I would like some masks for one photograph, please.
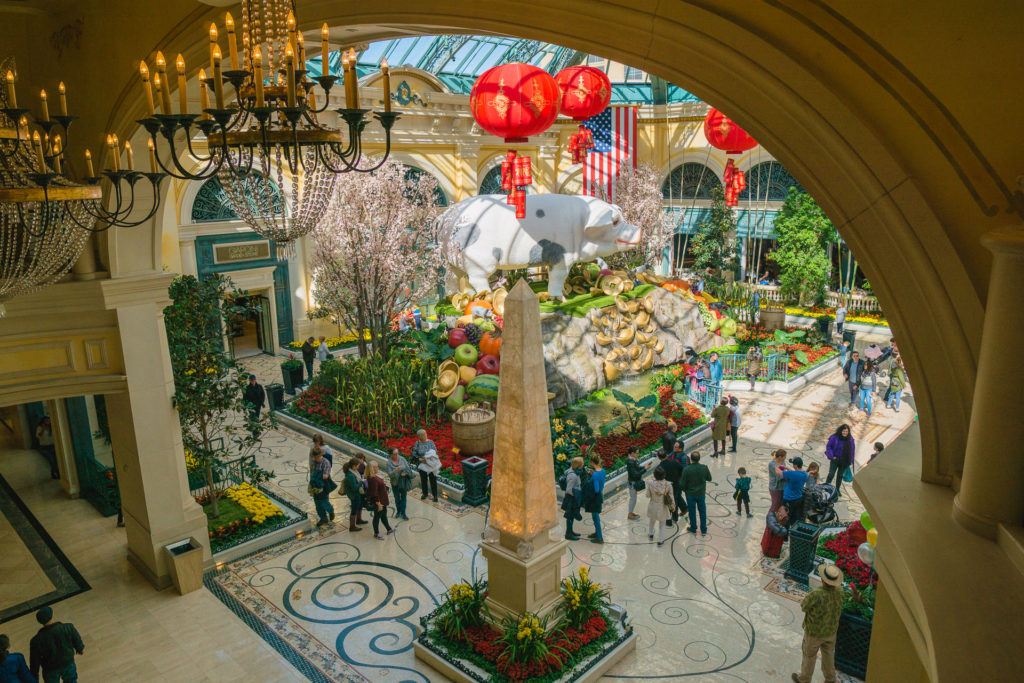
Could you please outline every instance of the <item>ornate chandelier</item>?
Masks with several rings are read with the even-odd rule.
[[[322,75],[310,78],[305,68],[306,52],[303,35],[297,31],[292,0],[243,0],[240,51],[232,14],[224,16],[229,61],[225,66],[216,23],[210,25],[210,78],[204,68],[199,69],[200,113],[188,112],[185,59],[179,54],[175,61],[178,97],[177,114],[172,109],[168,65],[162,53],[157,52],[153,78],[145,61],[140,62],[140,76],[148,107],[148,117],[138,122],[148,131],[154,148],[162,138],[170,152],[166,160],[159,153],[153,162],[175,178],[201,181],[217,175],[234,212],[257,233],[288,249],[294,240],[312,231],[327,205],[338,174],[354,171],[367,172],[377,169],[390,154],[391,130],[399,115],[391,111],[390,96],[385,96],[383,112],[372,113],[385,131],[385,153],[371,166],[359,167],[363,156],[361,136],[371,110],[360,109],[354,49],[342,56],[346,106],[335,110],[344,125],[345,133],[318,120],[328,107],[329,93],[339,78],[329,75],[329,29],[325,23],[321,29]],[[185,151],[196,161],[196,168],[186,168],[180,158]],[[390,92],[387,61],[381,63],[385,92]],[[206,139],[205,150],[192,141],[198,134]],[[322,105],[317,105],[316,85],[322,90]],[[226,100],[225,85],[234,92],[231,101]],[[284,191],[283,206],[274,185]]]

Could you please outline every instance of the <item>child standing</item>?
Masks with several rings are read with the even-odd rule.
[[[808,481],[805,485],[805,487],[813,486],[819,483],[820,468],[818,462],[811,462],[808,466],[807,471],[808,477]]]
[[[737,503],[736,515],[741,515],[741,505],[745,505],[747,517],[751,517],[749,492],[751,484],[751,478],[746,475],[746,469],[742,467],[737,470],[738,476],[735,481],[735,486],[734,497]]]

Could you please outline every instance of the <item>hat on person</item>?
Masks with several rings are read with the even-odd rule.
[[[841,587],[843,583],[843,572],[836,566],[832,564],[824,563],[818,566],[817,572],[823,583],[830,586],[837,587]]]
[[[790,459],[789,462],[794,465],[798,467],[803,467],[804,463],[802,457],[798,456]]]
[[[44,625],[51,621],[53,617],[53,610],[49,606],[45,606],[36,611],[36,618],[39,623]]]

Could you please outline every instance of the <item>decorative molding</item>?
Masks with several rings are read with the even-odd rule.
[[[84,28],[84,21],[81,17],[67,24],[66,24],[51,34],[50,41],[51,46],[57,53],[58,58],[63,57],[64,52],[72,47],[77,50],[81,50],[81,40]]]
[[[73,373],[77,370],[71,340],[55,340],[36,343],[27,343],[5,347],[0,362],[0,382],[26,376],[65,373]]]
[[[88,339],[83,342],[85,352],[86,366],[87,370],[104,370],[110,367],[107,351],[107,346],[106,339],[100,338]]]

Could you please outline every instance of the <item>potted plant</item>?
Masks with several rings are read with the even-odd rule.
[[[289,354],[289,358],[281,363],[281,367],[284,387],[286,392],[292,395],[296,394],[296,389],[302,385],[304,377],[304,370],[302,361],[295,358],[294,354]]]

